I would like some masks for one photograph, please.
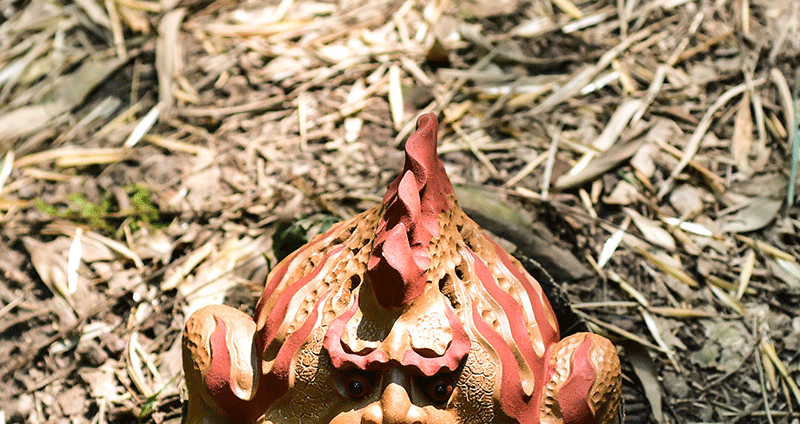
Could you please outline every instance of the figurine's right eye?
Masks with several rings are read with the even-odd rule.
[[[421,388],[427,397],[435,404],[444,404],[450,397],[454,388],[453,376],[448,374],[441,374],[428,378],[423,378],[420,383]]]
[[[344,389],[348,397],[349,397],[353,400],[360,400],[367,396],[372,390],[374,383],[374,376],[364,372],[354,371],[345,373],[342,380],[344,384]]]

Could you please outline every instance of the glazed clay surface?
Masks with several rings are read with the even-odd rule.
[[[611,342],[599,336],[583,332],[561,339],[555,315],[538,282],[517,261],[498,246],[459,207],[443,165],[436,153],[438,122],[434,114],[420,116],[415,133],[407,140],[405,166],[379,205],[331,228],[286,258],[271,272],[253,317],[223,305],[208,306],[190,316],[183,335],[183,362],[188,393],[188,423],[616,423],[621,384],[619,358]]]

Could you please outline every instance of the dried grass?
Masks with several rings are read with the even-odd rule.
[[[119,422],[139,416],[148,422],[180,422],[180,332],[185,315],[203,304],[218,301],[250,309],[274,260],[270,238],[280,223],[323,214],[345,217],[375,204],[402,161],[401,145],[420,113],[433,111],[442,119],[440,153],[457,184],[497,187],[462,200],[478,215],[487,196],[498,196],[506,217],[481,223],[542,260],[564,281],[577,310],[598,330],[617,341],[634,377],[627,393],[629,422],[788,422],[799,417],[798,362],[800,355],[800,221],[796,199],[798,145],[797,88],[800,83],[800,0],[463,1],[217,1],[79,0],[74,3],[0,0],[0,319],[2,422]]]

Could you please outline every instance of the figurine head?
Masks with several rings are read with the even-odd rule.
[[[603,408],[616,408],[616,401],[590,399],[590,392],[605,383],[597,377],[597,352],[604,356],[610,347],[593,335],[563,346],[559,344],[559,330],[553,311],[537,281],[485,234],[459,207],[444,168],[436,153],[438,124],[435,114],[420,116],[416,131],[407,141],[404,169],[389,187],[381,204],[331,228],[286,258],[271,272],[252,321],[240,325],[216,312],[210,313],[207,343],[199,336],[196,345],[208,344],[211,359],[193,359],[202,353],[189,353],[187,376],[197,374],[198,385],[209,387],[201,402],[210,403],[234,422],[315,423],[447,423],[544,422],[546,417],[568,422],[570,416],[596,418]],[[562,386],[570,389],[570,408],[559,405]],[[238,343],[229,326],[246,326]],[[247,342],[250,333],[250,347],[236,347]],[[253,372],[235,373],[237,367]]]

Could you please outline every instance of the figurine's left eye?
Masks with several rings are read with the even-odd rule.
[[[372,390],[374,383],[374,377],[366,373],[360,372],[352,371],[345,374],[343,380],[344,389],[349,397],[354,400],[360,400],[367,396]]]
[[[434,375],[436,376],[422,379],[420,383],[422,389],[426,396],[435,404],[443,404],[449,399],[453,391],[454,385],[452,376],[448,375]]]

